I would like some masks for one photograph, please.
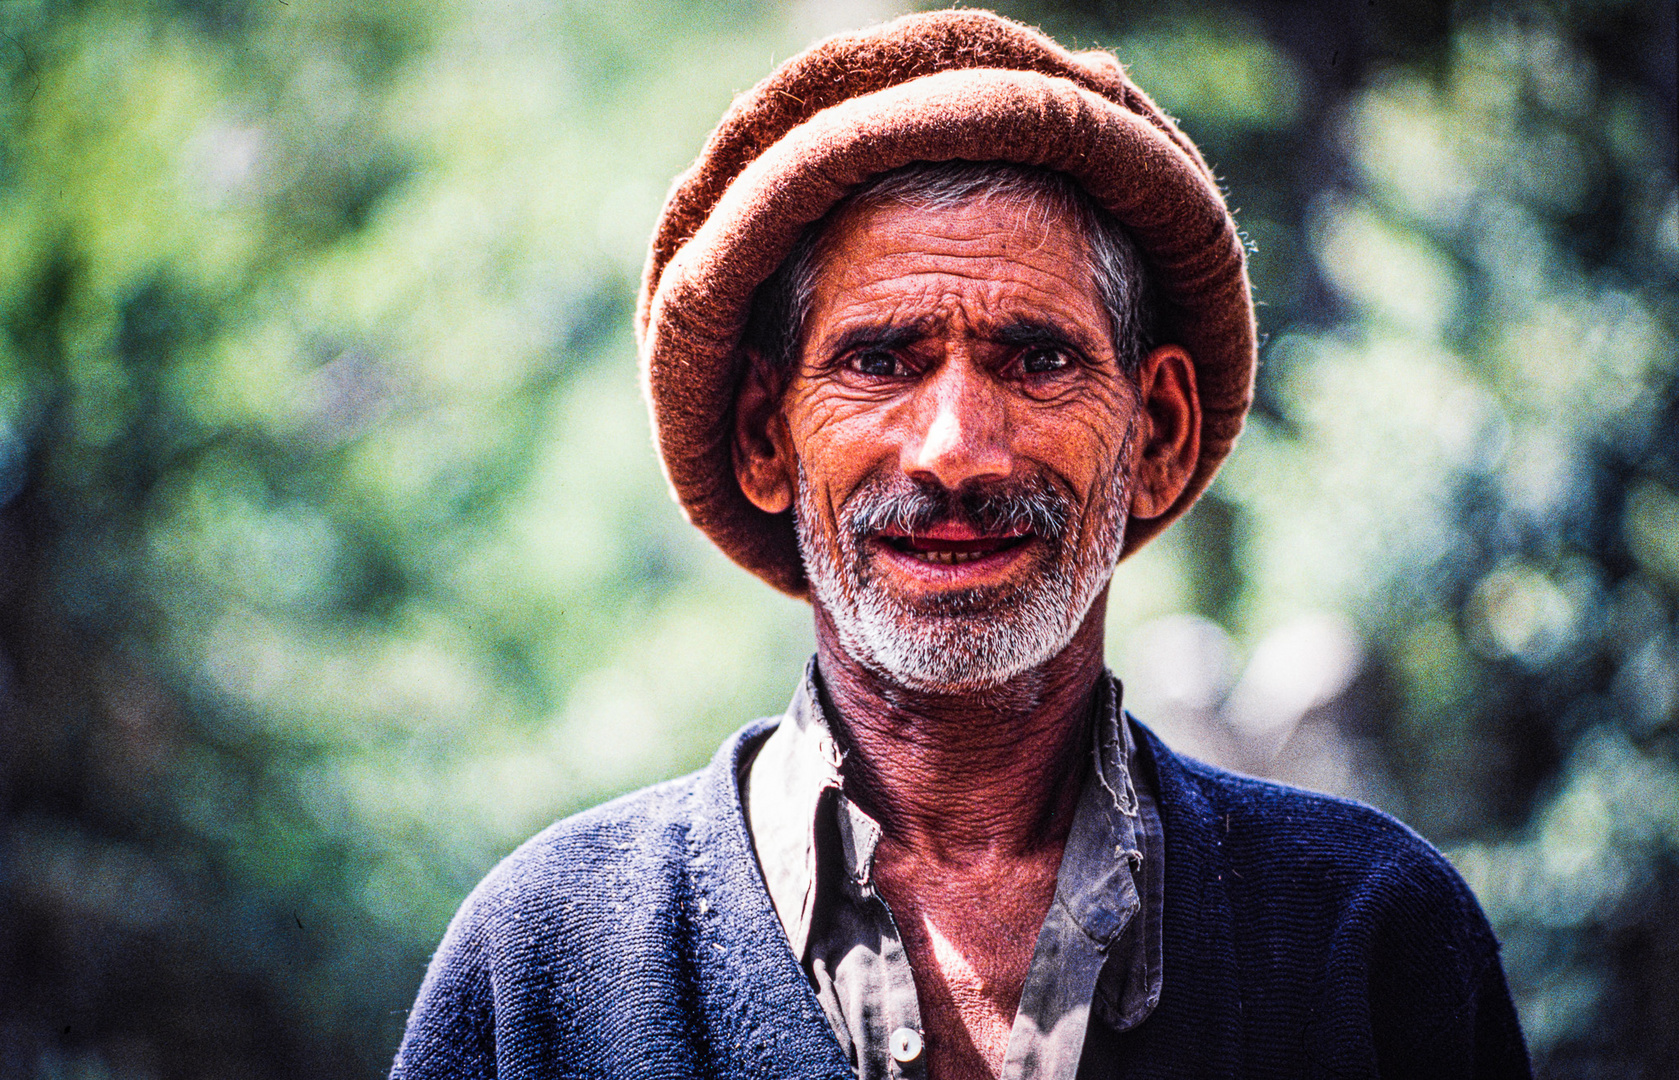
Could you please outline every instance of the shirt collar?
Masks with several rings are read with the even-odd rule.
[[[1085,782],[1065,846],[1057,884],[1056,903],[1064,906],[1077,924],[1099,947],[1106,949],[1130,921],[1141,901],[1133,876],[1143,866],[1142,837],[1138,799],[1130,768],[1134,746],[1119,709],[1120,688],[1111,675],[1105,673],[1097,688],[1096,715],[1092,743],[1093,766]]]
[[[817,812],[827,792],[842,790],[840,770],[843,760],[822,711],[816,683],[816,661],[812,658],[781,722],[746,767],[750,770],[742,787],[748,824],[769,895],[795,955],[804,958],[815,905]]]
[[[1159,865],[1159,828],[1151,800],[1140,796],[1133,774],[1134,740],[1121,708],[1122,687],[1109,672],[1098,683],[1092,745],[1093,767],[1087,776],[1063,854],[1055,902],[1099,950],[1107,954],[1119,937],[1137,938],[1139,970],[1123,980],[1143,995],[1138,1000],[1104,1002],[1111,1017],[1129,1027],[1149,1011],[1159,994],[1159,910],[1139,912],[1147,900],[1159,903],[1158,889],[1145,869],[1145,847],[1153,847],[1147,863]],[[831,807],[852,894],[872,895],[872,860],[881,834],[880,825],[843,795],[842,757],[820,704],[815,658],[811,659],[782,721],[749,764],[744,791],[749,826],[769,894],[795,955],[803,959],[808,945],[816,897],[817,835],[825,803]]]

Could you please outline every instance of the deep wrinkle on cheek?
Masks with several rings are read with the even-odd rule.
[[[815,487],[839,483],[849,488],[856,484],[846,484],[845,477],[870,475],[890,453],[888,442],[878,436],[877,406],[867,401],[847,400],[844,394],[829,392],[815,395],[819,400],[803,412],[803,421],[796,426],[790,425],[795,457]]]
[[[897,413],[903,407],[903,394],[890,392],[891,387],[869,387],[829,376],[810,382],[789,425],[800,445],[818,437],[830,442],[842,441],[849,437],[867,437],[870,428],[877,429],[892,424]]]

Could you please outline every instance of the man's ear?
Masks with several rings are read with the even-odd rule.
[[[782,379],[770,363],[754,350],[748,350],[745,357],[745,371],[736,401],[733,449],[733,462],[738,483],[749,500],[766,513],[777,514],[788,510],[793,504],[796,472],[790,437],[781,407]]]
[[[1193,360],[1180,345],[1163,345],[1150,352],[1139,366],[1136,381],[1142,413],[1140,433],[1145,434],[1133,475],[1131,515],[1147,519],[1165,513],[1182,494],[1199,460],[1201,417]]]

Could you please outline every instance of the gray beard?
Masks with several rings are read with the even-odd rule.
[[[874,578],[863,538],[870,531],[858,523],[881,517],[880,501],[863,489],[842,508],[841,536],[826,536],[801,464],[795,518],[799,546],[814,596],[832,618],[842,649],[856,662],[908,689],[939,692],[969,692],[994,688],[1047,662],[1067,646],[1115,569],[1123,543],[1129,503],[1124,463],[1129,459],[1129,430],[1113,476],[1095,496],[1103,501],[1088,518],[1094,523],[1091,537],[1081,536],[1085,520],[1063,513],[1064,528],[1058,536],[1039,535],[1050,561],[1022,586],[955,591],[916,605],[892,594]]]

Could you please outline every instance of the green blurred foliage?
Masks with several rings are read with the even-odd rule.
[[[383,1072],[429,951],[467,888],[510,847],[559,815],[698,764],[741,721],[781,708],[810,646],[807,612],[736,570],[685,525],[665,495],[636,384],[629,326],[635,278],[661,195],[737,91],[816,35],[896,11],[828,3],[351,4],[22,2],[0,12],[0,912],[0,1074],[28,1077],[373,1076]],[[1215,620],[1244,649],[1301,612],[1340,611],[1363,633],[1376,692],[1347,723],[1377,750],[1363,789],[1450,849],[1496,922],[1542,1073],[1657,1076],[1678,1057],[1679,889],[1679,439],[1671,11],[1649,4],[1283,6],[1234,0],[1220,5],[1005,5],[1069,41],[1110,46],[1206,149],[1240,210],[1267,335],[1258,410],[1240,450],[1195,514],[1120,570],[1110,620],[1116,670],[1127,672],[1126,628],[1178,610]]]

